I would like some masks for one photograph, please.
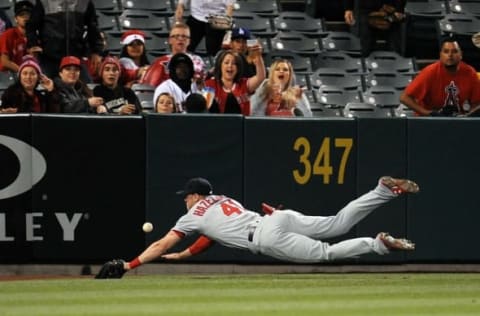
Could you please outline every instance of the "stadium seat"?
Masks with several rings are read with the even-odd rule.
[[[137,29],[145,31],[154,30],[158,32],[161,31],[168,35],[169,29],[167,21],[165,17],[155,15],[152,11],[140,10],[136,10],[126,9],[119,17],[120,26],[123,30],[132,29]]]
[[[413,74],[417,73],[417,67],[416,63],[415,58],[409,58],[400,56],[398,53],[391,51],[372,51],[368,57],[364,58],[366,71],[370,71],[377,70],[389,72],[399,72],[404,73]]]
[[[374,105],[378,107],[384,107],[397,108],[400,103],[399,99],[402,92],[392,87],[378,86],[368,88],[365,92],[362,93],[362,98],[364,102],[370,104]]]
[[[121,9],[117,0],[92,0],[93,3],[95,7],[96,11],[99,11],[103,13],[112,14],[120,14],[121,10]],[[0,2],[3,2],[7,0],[5,0],[0,0]],[[0,6],[1,8],[1,3]]]
[[[337,68],[345,71],[348,73],[362,74],[366,72],[365,71],[363,66],[362,59],[358,57],[352,57],[345,53],[340,51],[322,51],[320,54],[312,58],[313,70],[320,68]]]
[[[118,31],[105,31],[106,43],[106,50],[113,55],[119,55],[121,50],[123,46],[121,43],[121,38],[122,32]]]
[[[291,32],[278,32],[278,34],[270,40],[272,50],[281,50],[290,51],[299,54],[299,55],[312,57],[317,55],[321,52],[320,47],[318,41],[309,38],[302,34],[293,31]]]
[[[311,38],[325,35],[326,33],[321,19],[315,19],[302,12],[290,11],[285,12],[281,12],[278,17],[273,18],[273,24],[276,30],[283,32],[295,31]]]
[[[374,105],[366,103],[360,102],[351,102],[346,105],[343,111],[344,117],[367,118],[386,118],[395,116],[394,110],[387,108],[379,108]]]
[[[257,14],[261,16],[272,17],[278,16],[279,13],[277,1],[275,0],[239,0],[235,2],[234,7],[235,11],[248,12],[252,12]]]
[[[233,15],[234,21],[234,27],[241,27],[249,29],[254,36],[259,37],[274,37],[277,33],[272,27],[270,19],[266,17],[262,17],[255,13],[249,12],[240,12],[234,11]]]
[[[316,98],[318,103],[330,108],[342,108],[346,106],[346,104],[353,102],[362,102],[360,91],[355,89],[351,90],[346,90],[342,87],[336,86],[332,86],[324,85],[319,88],[317,92]]]
[[[8,88],[9,86],[15,82],[15,78],[14,74],[8,71],[4,71],[0,72],[0,92],[2,92]]]
[[[407,1],[405,8],[406,20],[406,36],[405,51],[407,56],[414,56],[417,58],[421,58],[434,59],[438,58],[438,39],[436,35],[437,31],[437,21],[445,16],[446,12],[446,8],[445,1],[433,1]]]
[[[120,0],[122,8],[124,9],[139,10],[152,11],[158,16],[173,16],[174,14],[171,1],[169,0]]]
[[[315,70],[313,74],[310,77],[310,81],[312,88],[318,89],[323,86],[333,86],[340,87],[345,90],[363,90],[363,84],[361,76],[351,74],[344,71],[340,69],[334,68],[320,68]]]
[[[283,50],[273,50],[268,53],[264,55],[264,61],[266,65],[271,65],[274,60],[279,59],[285,59],[289,61],[292,65],[293,69],[295,73],[302,73],[302,74],[306,73],[310,74],[313,72],[312,69],[311,61],[309,57],[301,56],[295,53]]]
[[[338,32],[332,31],[328,32],[327,36],[321,39],[322,47],[323,50],[332,51],[342,51],[353,57],[360,57],[362,49],[360,39],[355,35],[349,32]]]
[[[343,109],[341,108],[329,108],[324,106],[324,105],[317,103],[312,103],[311,106],[312,113],[314,117],[329,118],[338,118],[343,117]]]
[[[153,98],[154,94],[155,87],[150,85],[144,84],[133,84],[131,88],[135,93],[141,104],[144,111],[149,112],[153,112],[154,110]]]
[[[365,85],[366,89],[379,86],[390,87],[394,88],[398,90],[404,90],[412,80],[412,75],[404,74],[393,72],[384,72],[376,70],[372,71],[365,75]]]
[[[114,31],[119,31],[120,29],[118,20],[118,16],[117,16],[113,14],[107,14],[100,12],[102,11],[97,11],[97,16],[98,26],[100,30],[105,31],[113,30]]]
[[[449,11],[450,13],[463,14],[470,14],[476,16],[480,16],[480,2],[478,1],[470,1],[456,0],[452,0],[447,2]]]

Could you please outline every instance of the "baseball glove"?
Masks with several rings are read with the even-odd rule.
[[[207,19],[211,27],[215,29],[222,30],[228,30],[232,29],[233,24],[233,20],[230,16],[218,15],[209,15]]]
[[[124,265],[125,261],[121,259],[115,259],[105,263],[95,277],[95,279],[107,279],[122,278],[122,277],[126,271],[124,268]]]
[[[392,23],[399,22],[395,15],[395,8],[391,6],[387,5],[383,5],[381,9],[378,11],[371,12],[368,16],[368,22],[370,26],[377,29],[384,30],[388,30],[391,26]]]

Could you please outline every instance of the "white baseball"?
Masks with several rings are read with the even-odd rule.
[[[148,233],[152,231],[153,229],[153,227],[152,223],[149,222],[145,222],[142,227],[143,231],[146,233]]]

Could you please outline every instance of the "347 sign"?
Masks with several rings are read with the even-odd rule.
[[[298,154],[298,160],[300,167],[293,170],[293,178],[297,183],[302,185],[306,184],[311,180],[312,176],[322,176],[324,184],[330,184],[332,176],[336,174],[334,181],[336,180],[336,184],[343,184],[345,179],[345,171],[347,167],[353,143],[353,138],[335,138],[325,137],[322,142],[318,151],[312,147],[310,141],[304,137],[300,137],[295,140],[293,147],[294,151]],[[339,151],[340,155],[340,161],[334,162],[332,158],[334,152]],[[334,169],[334,164],[339,167]]]

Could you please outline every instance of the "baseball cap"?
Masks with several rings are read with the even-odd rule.
[[[72,65],[80,67],[81,66],[81,62],[80,59],[74,56],[65,56],[67,57],[63,57],[60,64],[60,71],[63,67]]]
[[[124,45],[128,45],[134,41],[137,40],[142,41],[140,42],[145,43],[145,33],[139,30],[128,30],[122,34],[121,40],[121,44]]]
[[[251,37],[250,31],[246,28],[241,27],[237,27],[232,29],[231,39],[235,39],[239,38],[250,39]]]
[[[15,16],[19,15],[23,12],[31,12],[33,8],[33,4],[29,1],[18,1],[20,2],[16,2],[14,6],[14,12]]]
[[[184,189],[176,192],[177,195],[181,195],[183,197],[187,196],[188,194],[192,194],[196,193],[202,195],[209,195],[213,193],[213,189],[209,181],[203,178],[198,177],[196,178],[192,178],[185,183]]]

